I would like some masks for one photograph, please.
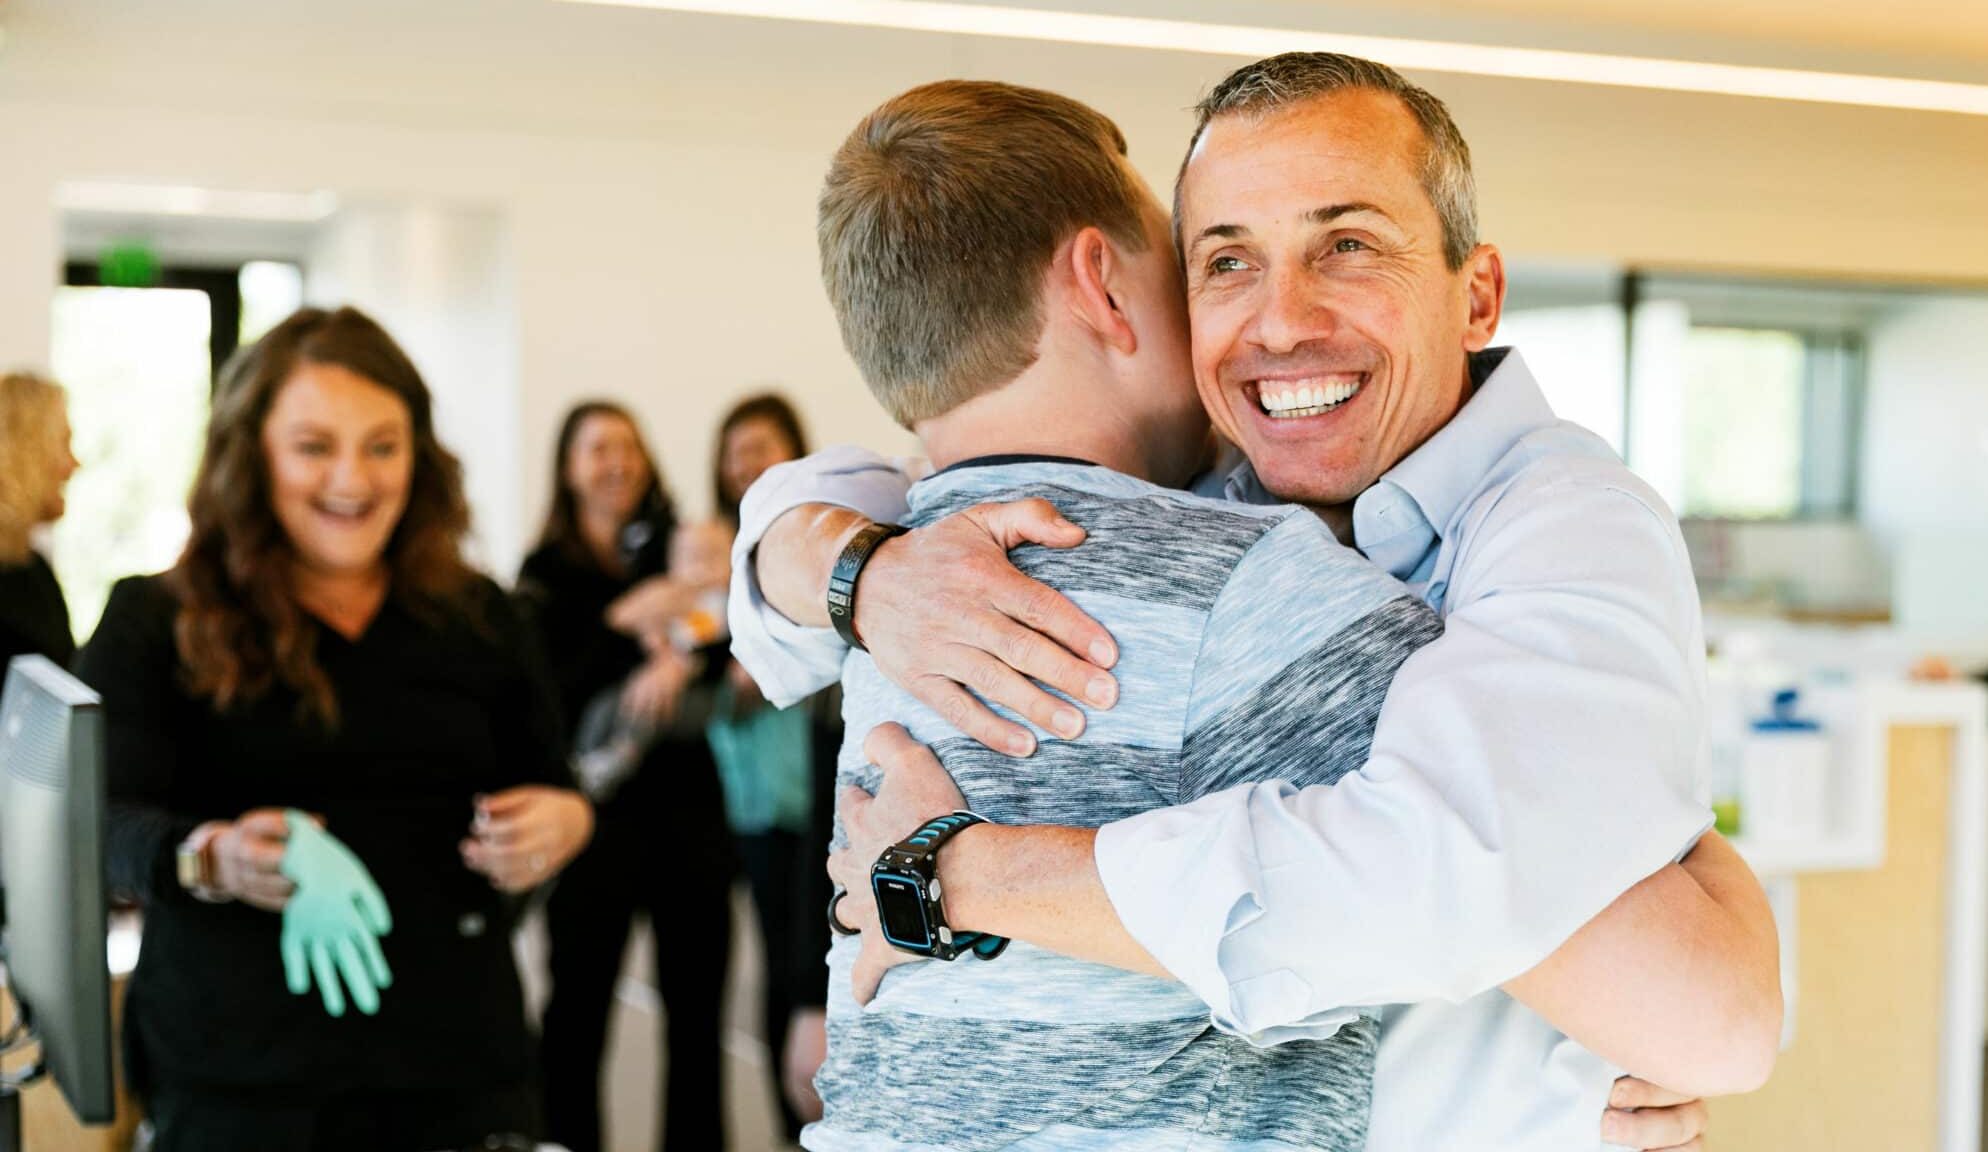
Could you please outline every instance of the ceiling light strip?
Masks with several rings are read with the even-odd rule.
[[[566,0],[570,2],[897,29],[1250,57],[1300,50],[1338,52],[1375,59],[1403,69],[1525,79],[1988,116],[1988,85],[1906,78],[1376,36],[1346,35],[1291,29],[929,0]]]

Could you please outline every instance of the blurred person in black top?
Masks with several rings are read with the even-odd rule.
[[[655,940],[656,985],[664,1003],[665,1086],[659,1095],[661,1147],[678,1152],[717,1152],[725,1146],[720,1024],[730,940],[733,855],[714,766],[699,721],[687,715],[685,702],[696,678],[722,671],[722,662],[686,655],[669,642],[667,623],[688,611],[686,594],[664,571],[675,518],[657,469],[630,412],[598,400],[574,407],[562,424],[554,453],[553,500],[539,544],[522,565],[516,593],[550,662],[570,731],[603,705],[654,733],[626,776],[590,785],[599,818],[594,841],[563,876],[547,901],[551,993],[542,1022],[541,1061],[547,1138],[578,1152],[602,1148],[602,1063],[614,993],[634,915],[646,910]]]
[[[797,1140],[802,1123],[820,1118],[820,1104],[812,1083],[826,1050],[825,1010],[829,932],[823,912],[832,890],[825,868],[832,827],[835,762],[842,740],[839,685],[794,706],[797,722],[804,721],[804,737],[788,746],[760,744],[776,761],[755,765],[762,786],[781,791],[797,787],[809,800],[781,821],[738,829],[742,861],[750,884],[767,966],[764,1008],[768,1044],[777,1073],[780,1110],[789,1140]],[[770,467],[806,456],[809,444],[797,413],[784,397],[767,392],[740,400],[721,420],[714,449],[714,484],[720,518],[736,533],[739,505],[747,489]],[[750,723],[768,707],[743,667],[730,660],[727,674],[733,689],[733,720]]]
[[[0,375],[0,677],[14,655],[40,654],[66,667],[76,651],[66,602],[52,569],[30,542],[34,529],[61,518],[65,508],[63,487],[78,466],[70,446],[70,430],[63,392],[50,380],[25,372]]]
[[[551,879],[588,839],[590,806],[568,783],[550,687],[507,597],[459,557],[468,518],[457,460],[435,440],[429,395],[414,367],[383,330],[359,312],[300,310],[236,357],[220,387],[190,505],[192,537],[173,570],[119,583],[78,667],[105,701],[110,882],[144,903],[144,940],[126,1003],[127,1069],[155,1127],[158,1152],[478,1148],[493,1134],[535,1131],[531,1041],[510,943],[510,895]],[[360,858],[386,896],[394,926],[381,942],[394,976],[376,1015],[328,1016],[317,995],[287,991],[279,952],[287,807],[313,813]]]

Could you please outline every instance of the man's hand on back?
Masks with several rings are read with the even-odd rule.
[[[863,744],[866,759],[884,770],[883,782],[874,798],[858,787],[844,788],[837,802],[846,844],[829,858],[829,871],[836,885],[848,894],[837,906],[841,923],[862,933],[862,947],[852,978],[856,1000],[866,1005],[874,996],[884,974],[891,967],[918,959],[891,946],[883,939],[869,876],[871,865],[887,850],[931,819],[965,807],[964,798],[939,761],[897,724],[887,724],[871,731]]]
[[[1707,1108],[1702,1100],[1685,1097],[1656,1085],[1631,1077],[1623,1077],[1615,1083],[1603,1121],[1602,1138],[1608,1143],[1649,1152],[1703,1152],[1703,1138],[1708,1126]]]
[[[1117,700],[1117,683],[1107,672],[1118,655],[1111,636],[1059,592],[1018,572],[1006,553],[1025,543],[1068,549],[1083,542],[1084,530],[1066,520],[1045,500],[975,506],[879,546],[857,582],[855,626],[881,672],[964,734],[997,751],[1022,757],[1033,753],[1036,738],[1025,726],[1001,718],[981,701],[992,701],[1067,739],[1083,731],[1083,713],[1043,689],[1044,684],[1097,708],[1110,708]]]

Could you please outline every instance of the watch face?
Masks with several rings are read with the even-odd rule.
[[[872,878],[884,934],[891,943],[902,948],[928,952],[934,946],[922,892],[916,883],[905,877],[879,875]]]

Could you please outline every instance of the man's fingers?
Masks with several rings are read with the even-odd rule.
[[[1037,631],[998,614],[988,614],[983,625],[980,648],[1020,674],[1095,707],[1109,708],[1118,700],[1117,680],[1095,664],[1078,658],[1060,644]]]
[[[1001,718],[968,691],[944,676],[917,676],[904,685],[912,696],[937,713],[946,724],[968,737],[995,751],[1014,757],[1025,757],[1033,754],[1037,745],[1034,736],[1025,726]]]
[[[864,873],[866,865],[859,863],[849,850],[845,849],[831,854],[827,861],[828,874],[835,885],[846,892],[863,893]],[[853,923],[845,918],[844,924]],[[851,898],[845,895],[845,901]]]
[[[1616,1109],[1661,1108],[1694,1102],[1696,1098],[1674,1092],[1659,1085],[1632,1076],[1624,1076],[1615,1081],[1609,1101],[1609,1106]]]
[[[856,785],[849,785],[839,790],[837,798],[837,810],[843,821],[846,828],[862,826],[866,818],[867,809],[873,801],[871,794]]]
[[[1706,1124],[1705,1106],[1700,1100],[1668,1107],[1647,1108],[1632,1112],[1613,1109],[1605,1113],[1602,1128],[1604,1142],[1640,1149],[1665,1149],[1688,1143],[1703,1134]]]
[[[1086,534],[1082,528],[1069,521],[1048,501],[1039,498],[977,506],[970,514],[982,524],[1004,550],[1010,550],[1024,543],[1034,543],[1054,548],[1070,548],[1082,543]]]
[[[866,761],[884,770],[886,774],[901,772],[944,772],[943,765],[929,747],[913,738],[901,724],[889,722],[875,726],[866,734],[863,749]]]
[[[874,726],[865,736],[863,744],[863,754],[867,762],[888,770],[896,765],[908,754],[928,750],[911,737],[908,730],[902,725],[892,721]],[[862,791],[859,789],[845,789],[845,791]]]
[[[961,654],[962,665],[961,680],[983,701],[999,705],[1022,715],[1035,724],[1065,739],[1074,739],[1081,735],[1086,720],[1080,710],[1042,689],[1000,660],[979,651],[968,651]]]
[[[885,972],[897,962],[895,952],[877,934],[866,932],[851,977],[854,997],[859,1005],[868,1005],[875,997]]]
[[[1068,685],[1048,676],[1039,677],[1078,698],[1088,698],[1089,679],[1116,662],[1117,648],[1111,634],[1060,592],[1010,569],[988,588],[989,600],[995,609],[1065,650],[1065,654],[1075,653],[1087,658],[1094,667],[1084,669],[1085,677]]]

